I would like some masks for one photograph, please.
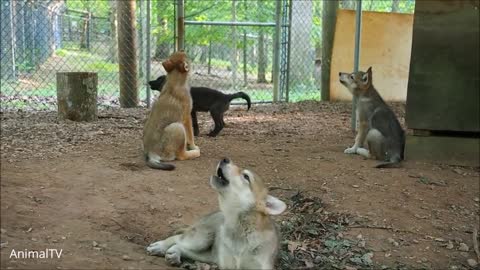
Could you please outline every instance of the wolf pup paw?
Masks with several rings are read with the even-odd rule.
[[[175,247],[170,248],[165,255],[165,259],[168,264],[172,266],[179,266],[181,263],[181,256],[179,251]]]
[[[200,150],[200,148],[198,146],[194,145],[188,145],[187,148],[187,150]]]
[[[160,256],[165,256],[168,247],[165,242],[166,241],[158,241],[151,244],[146,248],[147,252],[149,255]]]
[[[353,147],[348,148],[344,150],[344,153],[347,154],[356,154],[357,152],[357,147],[353,146]]]
[[[366,158],[370,158],[370,153],[368,149],[364,148],[358,148],[356,152],[358,154]]]

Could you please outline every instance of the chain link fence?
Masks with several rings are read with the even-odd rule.
[[[320,100],[322,1],[270,0],[216,1],[185,1],[185,48],[192,62],[191,85],[209,87],[226,92],[245,91],[256,102]],[[120,26],[125,17],[117,18],[118,1],[113,0],[1,0],[1,68],[1,110],[56,110],[56,72],[98,72],[98,103],[100,107],[120,106],[119,53],[118,35]],[[135,37],[128,39],[134,41],[136,60],[130,76],[134,88],[139,89],[126,96],[135,104],[146,107],[156,94],[149,95],[148,81],[166,73],[160,62],[174,51],[175,40],[177,0],[152,0],[148,1],[136,1]],[[364,0],[362,6],[364,11],[413,13],[415,0]],[[338,7],[346,9],[355,9],[356,0],[341,0]]]
[[[191,77],[192,86],[204,86],[230,93],[238,91],[242,91],[248,94],[254,102],[269,102],[273,101],[274,48],[275,0],[255,1],[241,1],[210,2],[200,3],[187,2],[185,9],[185,48],[192,59],[194,72]]]
[[[88,1],[26,0],[9,0],[1,2],[1,99],[2,110],[56,110],[56,72],[98,72],[98,107],[119,106],[119,73],[118,52],[119,48],[117,40],[118,30],[122,18],[117,18],[117,0]],[[136,15],[135,52],[138,62],[137,72],[131,75],[136,77],[136,83],[139,90],[138,96],[127,96],[140,106],[146,104],[146,89],[147,85],[145,57],[146,45],[146,25],[145,16],[146,10],[143,2],[139,0],[136,10]]]
[[[362,10],[365,11],[385,12],[400,13],[404,13],[413,14],[415,5],[415,0],[362,0]],[[356,9],[356,4],[357,6],[358,1],[354,0],[340,0],[340,8],[345,9]]]

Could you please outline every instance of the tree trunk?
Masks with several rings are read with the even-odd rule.
[[[137,77],[138,79],[137,58],[136,32],[135,23],[135,0],[119,0],[117,3],[117,16],[120,18],[118,30],[118,46],[119,70],[120,92],[120,103],[121,107],[126,108],[136,107],[138,103],[138,90]]]
[[[12,8],[13,2],[2,2],[2,8],[0,9],[2,21],[1,37],[0,40],[1,44],[0,48],[1,72],[1,79],[15,79],[15,55],[14,51],[15,47],[15,31],[13,23],[13,6]]]
[[[315,83],[316,88],[319,90],[321,89],[321,72],[322,52],[322,46],[320,42],[318,40],[315,44],[315,65],[313,77],[314,77]]]
[[[259,31],[258,41],[257,43],[258,47],[258,51],[257,78],[257,83],[265,83],[267,82],[266,77],[266,62],[267,62],[265,50],[265,33],[263,28],[260,28]],[[261,0],[257,2],[258,4],[257,9],[258,11],[262,11],[264,9],[262,0]]]
[[[211,75],[211,67],[212,51],[212,44],[211,40],[209,40],[208,51],[208,61],[207,74]]]
[[[248,76],[247,65],[248,67],[247,58],[247,35],[245,29],[243,32],[243,49],[242,47],[243,55],[243,72],[244,86],[245,88],[248,84]]]
[[[398,12],[400,11],[399,6],[399,0],[393,0],[392,3],[392,11],[390,12]]]
[[[37,22],[35,19],[35,15],[33,5],[32,3],[26,3],[25,8],[25,22],[29,22],[28,27],[25,27],[25,50],[26,60],[32,67],[37,65],[38,59],[37,61],[35,46],[36,48],[35,35],[35,31],[38,26]],[[2,35],[2,44],[4,41]],[[2,65],[2,71],[4,68]]]
[[[87,49],[88,47],[88,32],[90,20],[88,15],[85,15],[82,21],[82,33],[80,43],[80,48],[83,49]]]
[[[161,39],[167,35],[168,29],[168,22],[167,17],[164,13],[166,9],[166,5],[168,5],[168,1],[162,0],[157,0],[157,22],[160,27],[160,31],[158,31],[155,51],[154,58],[157,59],[166,59],[170,54],[170,48],[169,43]]]
[[[72,41],[73,40],[72,37],[72,18],[71,18],[67,16],[66,15],[65,20],[67,20],[68,30],[68,41]],[[68,5],[67,1],[70,1],[68,0],[64,0],[64,3],[65,7],[68,7]],[[66,14],[68,14],[67,12]]]
[[[264,38],[264,42],[265,48],[264,52],[265,58],[265,68],[267,68],[269,63],[268,59],[270,59],[266,56],[270,55],[269,49],[269,45],[268,38],[265,42],[265,35]],[[271,69],[271,77],[269,82],[272,83],[273,83],[273,79],[274,69],[273,71],[274,66],[272,62]],[[272,52],[272,56],[273,58],[273,54]],[[273,45],[272,47],[274,47]]]
[[[202,65],[206,64],[207,60],[208,48],[208,46],[201,46],[200,48],[200,52],[201,51],[199,60]]]
[[[12,1],[15,7],[15,15],[14,22],[15,26],[16,42],[15,50],[16,62],[29,66],[27,62],[26,64],[25,53],[25,16],[24,12],[25,8],[25,3],[22,1]]]
[[[117,7],[116,0],[109,0],[110,10],[110,56],[109,58],[112,63],[118,63],[118,59],[117,28],[118,23],[117,18]]]
[[[258,42],[258,52],[257,79],[257,83],[265,83],[267,82],[266,77],[266,68],[265,47],[265,37],[264,30],[260,29],[259,33]]]
[[[98,78],[97,73],[85,72],[57,72],[57,93],[58,115],[59,119],[67,119],[75,121],[95,121],[97,118],[97,90]]]
[[[330,100],[330,84],[331,60],[333,48],[334,36],[336,24],[336,20],[338,5],[338,1],[323,1],[322,28],[322,40],[323,44],[322,48],[321,71],[321,99],[325,101]]]

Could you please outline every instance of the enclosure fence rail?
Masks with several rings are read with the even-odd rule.
[[[0,94],[1,110],[57,110],[56,72],[94,72],[98,74],[98,94],[97,105],[100,109],[119,106],[147,106],[159,92],[150,92],[148,82],[166,73],[160,63],[174,51],[180,25],[176,15],[182,0],[119,1],[113,0],[71,1],[2,0],[0,16],[0,61],[1,67]],[[322,55],[322,10],[324,1],[267,0],[257,1],[242,0],[230,1],[186,1],[182,7],[185,26],[183,46],[191,59],[192,69],[190,81],[193,86],[205,86],[229,93],[240,91],[247,93],[254,103],[263,103],[278,101],[294,102],[305,100],[320,100],[320,86]],[[415,0],[362,0],[362,11],[413,13]],[[128,64],[124,89],[121,96],[119,55],[124,45],[130,48],[131,57],[137,58],[135,66]],[[134,26],[131,38],[119,45],[120,27],[127,21]],[[133,16],[117,16],[119,3],[132,2],[136,3],[133,8]],[[339,8],[355,10],[357,0],[339,0]],[[232,104],[239,104],[241,100],[234,100]],[[233,11],[236,18],[232,22]]]
[[[200,62],[202,62],[201,58],[208,58],[206,72],[202,71],[205,67],[199,62],[192,83],[200,84],[227,92],[243,91],[250,95],[253,103],[263,103],[281,100],[279,89],[282,89],[282,81],[278,79],[280,70],[280,32],[281,15],[280,11],[281,3],[276,1],[248,1],[240,0],[230,2],[230,16],[225,16],[228,20],[210,20],[206,18],[201,20],[185,20],[186,32],[186,39],[185,43],[190,52],[203,46],[195,44],[196,38],[189,38],[195,35],[191,32],[202,30],[208,37],[208,47],[204,47],[202,54],[207,51],[208,56],[200,57]],[[251,16],[249,7],[252,3],[258,7],[257,11],[266,13],[264,9],[270,9],[272,16]],[[221,60],[223,67],[212,67]],[[209,6],[203,9],[213,11],[215,7]],[[237,78],[237,72],[243,71],[243,76]],[[231,104],[240,104],[237,100]],[[186,12],[185,17],[192,17]],[[240,52],[243,58],[239,61]],[[259,21],[251,21],[252,18]]]

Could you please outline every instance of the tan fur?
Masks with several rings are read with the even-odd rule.
[[[190,112],[192,108],[192,103],[188,81],[188,67],[186,54],[182,51],[171,54],[171,57],[162,63],[167,71],[167,81],[160,95],[153,105],[144,127],[143,140],[144,152],[147,159],[147,164],[152,167],[151,162],[170,161],[176,159],[181,160],[192,159],[200,156],[199,148],[195,146]]]
[[[203,217],[183,233],[168,238],[154,243],[147,247],[147,251],[152,255],[165,256],[167,262],[173,265],[179,265],[182,257],[209,263],[216,263],[222,269],[273,269],[279,245],[279,235],[275,225],[270,216],[281,214],[287,206],[276,198],[270,195],[261,178],[250,170],[240,168],[227,159],[223,159],[217,167],[217,175],[212,176],[210,181],[211,185],[218,193],[220,210]]]

